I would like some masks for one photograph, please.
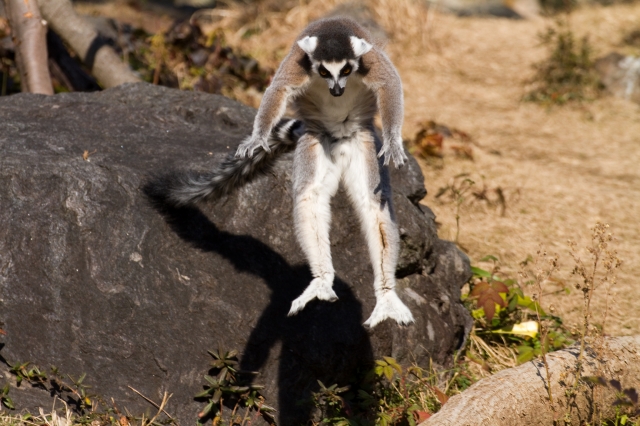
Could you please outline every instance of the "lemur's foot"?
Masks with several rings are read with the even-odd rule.
[[[398,323],[401,325],[406,325],[415,321],[410,311],[403,302],[402,302],[394,291],[387,291],[385,294],[378,298],[376,305],[370,317],[364,324],[372,329],[374,327],[379,323],[388,318],[394,319]]]
[[[338,298],[332,287],[333,283],[333,277],[329,278],[320,277],[313,280],[311,282],[300,296],[293,301],[288,316],[294,315],[301,311],[305,307],[307,303],[316,298],[327,301],[332,302],[336,301]]]

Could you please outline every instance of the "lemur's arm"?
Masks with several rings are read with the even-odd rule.
[[[240,144],[236,153],[236,157],[252,157],[256,149],[260,147],[269,152],[268,138],[273,128],[284,115],[289,98],[303,89],[310,79],[308,74],[302,64],[306,56],[305,52],[295,43],[293,48],[283,61],[274,75],[272,83],[266,90],[255,118],[252,134]]]
[[[397,167],[402,166],[407,158],[404,151],[401,132],[404,112],[403,105],[403,93],[401,80],[397,71],[385,53],[380,48],[375,47],[362,56],[363,74],[363,83],[376,94],[378,107],[381,117],[383,132],[383,146],[377,156],[385,156],[384,165],[388,164],[391,157]]]

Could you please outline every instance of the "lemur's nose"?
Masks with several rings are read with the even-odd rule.
[[[337,83],[333,88],[330,89],[330,93],[334,96],[337,97],[342,95],[344,91],[344,88],[340,87]]]

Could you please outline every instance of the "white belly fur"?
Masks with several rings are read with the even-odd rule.
[[[310,129],[318,131],[325,131],[338,139],[350,137],[366,123],[372,119],[376,111],[375,96],[362,82],[358,75],[348,78],[343,96],[335,97],[330,94],[328,86],[324,79],[316,76],[312,80],[307,90],[293,101],[297,112],[298,118],[306,122]]]

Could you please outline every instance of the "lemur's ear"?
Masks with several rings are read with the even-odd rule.
[[[373,46],[369,43],[363,39],[351,35],[350,39],[353,52],[356,57],[359,57],[365,54],[371,50]]]
[[[297,42],[297,43],[301,49],[305,51],[308,55],[311,55],[315,50],[317,46],[317,42],[318,38],[314,37],[307,36],[302,39]]]

